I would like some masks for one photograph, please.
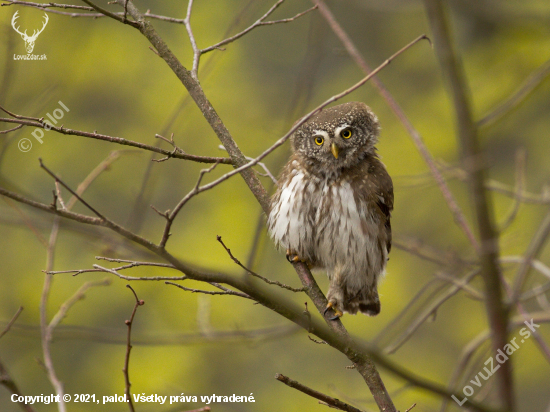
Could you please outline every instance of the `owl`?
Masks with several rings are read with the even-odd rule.
[[[375,146],[378,140],[380,127],[378,119],[368,106],[360,102],[350,102],[323,110],[300,126],[291,137],[292,155],[283,169],[278,181],[278,188],[272,199],[267,224],[271,236],[278,247],[286,251],[288,260],[292,262],[305,261],[311,269],[325,269],[329,278],[328,303],[325,314],[331,307],[336,315],[330,320],[335,320],[346,312],[353,314],[360,312],[373,316],[380,312],[380,302],[377,288],[379,280],[384,274],[392,241],[390,215],[393,209],[393,183],[384,165],[378,158]]]

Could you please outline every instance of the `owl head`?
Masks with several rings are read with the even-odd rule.
[[[380,127],[376,116],[367,105],[361,102],[349,102],[323,110],[312,117],[295,131],[291,137],[292,148],[299,160],[303,161],[310,172],[323,175],[338,175],[342,169],[353,167],[364,159],[369,154],[374,155]]]

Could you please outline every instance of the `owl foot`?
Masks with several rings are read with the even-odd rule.
[[[289,262],[292,263],[303,262],[305,263],[306,261],[300,258],[296,253],[289,249],[287,249],[286,253],[286,257]]]
[[[331,309],[334,311],[335,315],[334,317],[328,318],[328,320],[334,320],[338,319],[343,316],[343,312],[339,310],[333,302],[329,302],[326,307],[326,308],[323,313],[324,317],[325,316],[328,310]]]

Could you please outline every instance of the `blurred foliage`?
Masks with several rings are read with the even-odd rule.
[[[145,304],[136,315],[130,371],[133,393],[172,395],[250,395],[257,400],[252,404],[214,404],[212,411],[279,411],[326,410],[314,400],[275,381],[274,373],[282,373],[309,386],[369,410],[377,409],[360,375],[345,368],[350,362],[327,346],[313,344],[303,331],[289,330],[285,320],[249,300],[226,296],[198,296],[158,282],[131,283]],[[136,30],[107,18],[75,18],[49,13],[49,24],[37,40],[33,54],[47,54],[47,61],[14,61],[12,54],[25,54],[23,42],[9,24],[17,9],[22,27],[40,27],[43,11],[14,5],[0,8],[0,105],[21,115],[42,117],[59,107],[58,100],[70,109],[60,122],[75,130],[94,131],[154,145],[159,143],[154,134],[171,135],[187,153],[223,157],[216,137],[175,76]],[[240,40],[202,57],[199,76],[206,93],[245,155],[256,156],[286,132],[297,118],[363,76],[317,12],[290,23],[258,28]],[[46,132],[42,145],[30,137],[31,127],[0,136],[0,185],[50,204],[54,182],[39,168],[38,157],[74,188],[114,149],[125,152],[86,192],[84,198],[112,219],[158,242],[165,222],[150,208],[171,209],[194,185],[203,165],[179,160],[151,164],[151,153],[85,138]],[[550,58],[550,4],[546,1],[450,0],[454,36],[468,75],[478,120],[519,88],[526,78]],[[25,309],[13,329],[0,341],[0,357],[25,395],[54,393],[40,364],[39,304],[44,276],[46,249],[53,217],[3,198],[0,204],[0,320],[7,322],[21,304]],[[260,208],[242,180],[238,176],[190,201],[173,225],[168,249],[179,258],[202,267],[241,273],[215,239],[218,234],[243,263],[252,258],[254,271],[273,279],[298,287],[296,274],[267,238]],[[129,318],[135,301],[124,281],[115,278],[110,286],[89,290],[84,301],[77,303],[54,335],[53,354],[56,370],[68,393],[123,394],[124,320]],[[459,255],[472,260],[473,252],[459,229],[406,131],[369,83],[345,99],[367,102],[379,116],[383,129],[378,150],[396,184],[393,226],[396,239],[413,239],[434,249],[440,257]],[[420,133],[433,156],[455,166],[459,159],[451,106],[433,50],[423,42],[396,59],[379,76]],[[540,194],[549,180],[550,81],[545,80],[508,115],[481,130],[482,143],[490,158],[490,178],[514,186],[516,151],[527,151],[526,190]],[[461,292],[441,306],[391,358],[405,367],[435,381],[448,383],[464,345],[487,328],[484,305]],[[327,3],[373,68],[414,38],[429,31],[421,2],[404,0],[346,0]],[[391,321],[442,268],[394,247],[385,280],[380,289],[383,311],[377,318],[345,315],[344,323],[350,332],[367,340],[377,339],[389,345],[416,312],[396,327],[387,328]],[[63,221],[56,251],[55,270],[91,268],[97,255],[140,260],[153,260],[151,254],[106,230]],[[269,1],[229,0],[223,1],[196,1],[191,21],[199,47],[206,47],[250,25],[274,3]],[[512,356],[520,411],[542,411],[547,409],[550,368],[531,338]],[[522,204],[516,219],[501,237],[502,256],[523,254],[549,205]],[[412,388],[382,369],[382,376],[400,411],[418,403],[414,411],[435,411],[442,400]],[[48,308],[50,317],[85,281],[102,279],[106,274],[87,273],[74,277],[69,274],[55,275]],[[153,25],[185,66],[191,67],[192,53],[184,25],[153,20]],[[178,18],[185,18],[186,2],[139,0],[135,4],[140,10]],[[281,333],[216,340],[215,331],[240,331],[279,327]],[[449,183],[469,221],[473,222],[465,184],[453,178]],[[285,2],[271,18],[287,18],[312,6],[302,0]],[[496,221],[504,221],[513,199],[493,192]],[[128,410],[124,404],[102,406],[70,403],[69,411]],[[288,155],[288,143],[265,160],[275,174]],[[199,405],[138,405],[138,412],[186,410]],[[134,276],[168,276],[174,273],[156,268],[137,268],[125,273]],[[0,410],[9,412],[20,410],[0,388]],[[549,311],[546,299],[526,301],[527,311]],[[17,149],[19,139],[31,138],[33,149],[26,154]],[[549,281],[533,270],[526,288]],[[476,374],[489,352],[481,350],[470,377]],[[258,224],[262,226],[255,256],[250,257]],[[518,265],[506,264],[505,278],[512,280]],[[204,179],[208,181],[230,169],[222,165]],[[37,405],[36,411],[54,411],[56,405]],[[319,285],[326,291],[326,275],[318,274]],[[550,330],[543,324],[541,334],[550,342]],[[539,260],[549,263],[550,254],[546,248]],[[470,286],[480,290],[481,282],[475,277]],[[305,295],[292,295],[302,305]],[[78,203],[74,211],[89,213]],[[194,281],[188,287],[204,287]],[[143,203],[135,203],[141,192]]]

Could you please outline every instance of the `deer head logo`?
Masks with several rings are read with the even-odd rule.
[[[33,35],[28,37],[27,33],[27,29],[23,34],[20,30],[19,32],[19,27],[16,27],[16,20],[19,16],[18,15],[18,11],[16,11],[12,19],[12,26],[17,33],[19,33],[25,42],[25,46],[28,54],[32,53],[35,43],[35,41],[40,33],[44,30],[49,20],[47,14],[45,14],[45,20],[41,29],[39,30],[34,30]]]

